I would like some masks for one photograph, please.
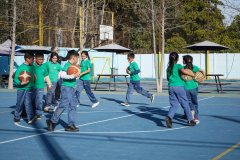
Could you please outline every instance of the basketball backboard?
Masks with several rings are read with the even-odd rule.
[[[100,31],[100,37],[99,35],[100,39],[100,40],[104,40],[113,41],[113,26],[105,25],[100,25],[99,30],[100,28],[99,33]]]

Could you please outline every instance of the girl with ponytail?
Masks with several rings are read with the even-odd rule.
[[[181,73],[187,74],[188,75],[193,76],[195,75],[191,72],[190,72],[183,68],[181,64],[177,64],[178,60],[179,60],[179,56],[177,52],[171,52],[169,56],[169,61],[167,71],[167,75],[169,90],[169,98],[170,104],[171,106],[167,117],[165,118],[166,124],[169,128],[172,128],[172,120],[179,106],[179,102],[180,103],[184,110],[187,116],[188,121],[187,125],[191,126],[195,126],[196,124],[192,117],[191,112],[189,106],[188,100],[186,95],[185,86],[184,88],[185,84],[181,77],[180,78]]]
[[[190,109],[192,114],[192,117],[197,124],[201,121],[198,120],[198,101],[197,97],[198,93],[198,83],[193,80],[190,81],[186,82],[185,83],[185,88],[189,104]],[[185,69],[189,69],[193,71],[195,73],[199,71],[203,73],[205,78],[205,73],[203,69],[201,69],[193,64],[193,57],[189,55],[185,55],[184,57],[183,55],[183,64],[185,64],[184,70]],[[186,114],[181,117],[185,119],[187,118]]]

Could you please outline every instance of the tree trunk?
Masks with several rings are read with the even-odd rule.
[[[84,36],[84,43],[85,43],[87,38],[87,34],[88,20],[88,12],[89,4],[89,0],[87,0],[87,4],[86,13],[86,21],[85,25],[84,29],[85,27]],[[85,47],[85,46],[86,45],[82,46]]]
[[[165,23],[164,20],[165,13],[164,0],[162,0],[162,17],[161,15],[162,19],[162,46],[161,61],[161,65],[160,80],[160,92],[162,92],[163,78],[164,61],[164,47],[165,41],[164,24]]]
[[[16,0],[13,0],[13,25],[12,30],[13,28],[12,37],[12,45],[11,54],[10,67],[9,78],[9,82],[8,89],[13,89],[13,81],[12,77],[13,73],[14,62],[15,48],[15,43],[16,27]]]
[[[84,27],[85,23],[84,24],[85,10],[85,0],[82,0],[82,15],[81,20],[82,18],[81,23],[81,27],[82,25],[81,32],[81,38],[80,36],[81,40],[81,45],[78,51],[80,51],[79,56],[79,60],[81,63],[81,58],[82,60],[81,55],[82,50],[83,52],[84,38],[84,29],[85,31]]]
[[[155,32],[154,17],[155,16],[154,7],[153,0],[151,0],[152,10],[152,27],[153,41],[154,58],[155,70],[155,75],[157,87],[157,92],[158,92],[160,91],[158,79],[158,65],[157,60],[156,47]]]
[[[59,46],[58,45],[58,30],[55,30],[55,47]],[[58,12],[57,15],[55,22],[55,27],[57,27],[58,21]]]
[[[104,0],[104,2],[102,10],[101,23],[102,25],[103,23],[104,16],[105,2],[106,0]],[[101,40],[99,40],[99,45],[100,43],[99,47],[100,46],[102,45],[100,44],[101,42]],[[99,36],[100,36],[100,30],[99,32]],[[100,28],[99,27],[99,29],[100,29]],[[99,38],[100,38],[101,37],[99,37]]]
[[[79,7],[78,6],[79,0],[76,0],[76,7],[77,5],[76,10],[76,16],[75,14],[76,17],[74,22],[73,33],[72,31],[71,42],[71,47],[74,48],[75,47],[74,36],[75,32],[76,24],[78,17],[78,13],[79,13],[78,9]]]
[[[94,1],[92,1],[92,5],[91,14],[92,24],[93,26],[94,16],[94,14],[93,16],[94,12],[93,10],[94,6]],[[92,39],[96,37],[95,36],[91,38],[91,48],[95,47],[94,46],[94,39]],[[94,34],[93,32],[92,34]]]

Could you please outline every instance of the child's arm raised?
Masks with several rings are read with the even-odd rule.
[[[194,77],[195,76],[193,72],[190,72],[183,68],[182,67],[180,71],[184,74]]]

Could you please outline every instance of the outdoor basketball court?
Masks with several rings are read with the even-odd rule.
[[[179,108],[173,120],[173,128],[167,128],[164,120],[169,110],[169,101],[167,93],[156,95],[154,103],[150,103],[150,100],[140,95],[136,94],[132,95],[132,102],[130,107],[124,107],[119,104],[125,100],[125,92],[104,92],[100,91],[94,92],[101,104],[96,108],[92,109],[90,101],[84,92],[81,97],[81,105],[77,110],[77,120],[76,125],[81,131],[76,133],[65,132],[64,129],[66,127],[68,118],[66,110],[62,115],[53,133],[48,131],[46,123],[46,119],[51,117],[52,113],[44,113],[41,120],[32,125],[28,125],[25,118],[18,124],[14,124],[13,117],[13,113],[16,100],[16,91],[9,91],[1,88],[0,93],[0,135],[0,159],[65,159],[148,159],[213,159],[216,157],[222,159],[239,159],[240,155],[240,114],[240,94],[234,94],[234,97],[228,94],[225,96],[221,94],[209,94],[199,95],[199,110],[200,114],[199,118],[200,122],[196,127],[186,127],[187,121],[182,119],[183,109]]]

